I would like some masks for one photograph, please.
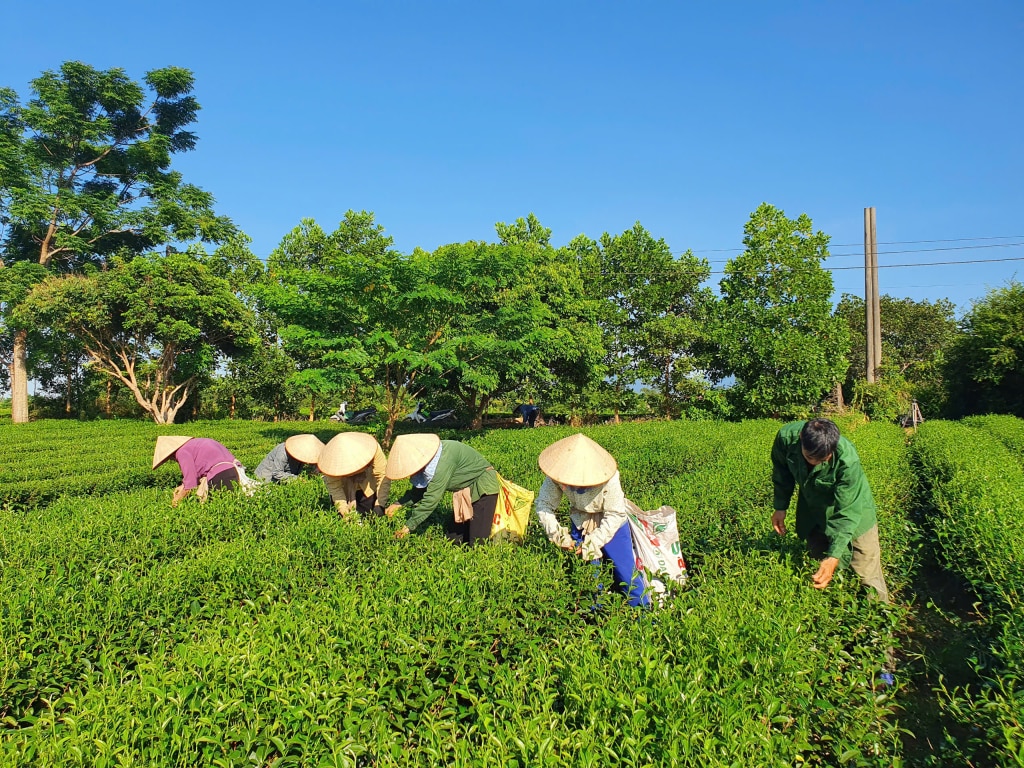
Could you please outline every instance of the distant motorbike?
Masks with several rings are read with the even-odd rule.
[[[409,420],[418,423],[442,423],[454,419],[456,411],[455,408],[442,409],[424,413],[423,409],[425,402],[420,400],[413,411],[403,417],[403,420]]]
[[[376,408],[372,406],[368,408],[353,412],[348,418],[347,422],[350,424],[367,424],[376,416],[377,410]]]
[[[377,410],[375,407],[371,407],[353,412],[350,414],[347,413],[347,402],[342,402],[339,407],[336,413],[329,417],[331,421],[353,424],[365,424],[370,422],[376,414]]]

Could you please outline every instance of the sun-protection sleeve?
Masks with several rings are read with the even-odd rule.
[[[583,541],[583,556],[588,559],[596,559],[602,556],[602,549],[615,535],[621,526],[627,522],[625,497],[621,487],[620,477],[618,471],[605,484],[602,494],[602,510],[603,514],[601,524]]]
[[[388,497],[390,492],[391,480],[386,477],[385,471],[387,463],[387,457],[378,445],[372,464],[372,471],[376,496],[376,504],[386,508]]]
[[[327,475],[323,475],[323,480],[332,500],[336,505],[340,503],[347,505],[349,501],[347,497],[346,488],[348,478],[342,477],[335,477]]]
[[[547,536],[551,542],[559,546],[567,546],[572,543],[572,538],[567,528],[559,524],[554,514],[561,502],[563,494],[561,488],[549,478],[545,478],[537,495],[535,506],[537,516]]]

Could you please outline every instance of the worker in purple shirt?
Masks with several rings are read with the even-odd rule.
[[[159,436],[154,453],[153,470],[169,458],[174,457],[180,466],[183,478],[182,483],[175,489],[171,504],[173,508],[190,493],[199,487],[204,479],[206,488],[211,490],[231,487],[241,483],[238,469],[239,463],[226,447],[214,440],[207,438],[195,438],[183,436]]]

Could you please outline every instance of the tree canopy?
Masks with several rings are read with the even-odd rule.
[[[849,336],[843,320],[833,317],[831,299],[833,288],[831,274],[821,265],[828,255],[828,235],[814,231],[811,219],[805,214],[791,220],[780,210],[764,202],[751,216],[744,228],[744,252],[727,263],[720,287],[722,296],[715,332],[716,356],[711,370],[719,377],[736,377],[733,396],[738,407],[748,416],[795,415],[806,412],[846,375]]]
[[[253,342],[251,316],[225,279],[214,276],[206,265],[190,254],[180,254],[139,256],[125,261],[114,259],[107,270],[78,275],[53,275],[34,286],[16,310],[15,319],[25,325],[49,329],[56,334],[71,334],[80,340],[92,366],[122,383],[131,391],[140,407],[158,423],[170,423],[192,392],[196,381],[213,368],[218,354],[231,355]]]
[[[173,154],[194,149],[198,137],[187,128],[195,121],[200,106],[191,94],[195,82],[191,72],[175,66],[148,71],[142,85],[128,77],[122,69],[99,70],[73,60],[31,81],[33,97],[23,106],[9,88],[0,93],[0,221],[3,225],[3,262],[31,260],[58,273],[74,273],[89,265],[102,265],[116,253],[140,254],[164,243],[189,241],[220,242],[236,231],[229,219],[213,213],[213,195],[185,182],[181,174],[170,168]],[[15,329],[12,355],[13,391],[12,414],[15,421],[27,420],[26,390],[27,329]]]

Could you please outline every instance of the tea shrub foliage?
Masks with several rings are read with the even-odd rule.
[[[770,448],[777,422],[654,422],[584,430],[618,458],[626,494],[644,508],[674,505],[692,574],[688,587],[656,612],[631,611],[617,595],[595,595],[594,571],[548,544],[534,520],[525,544],[454,548],[440,533],[448,509],[441,509],[419,535],[396,541],[391,534],[401,519],[354,525],[337,518],[317,477],[262,489],[253,498],[230,492],[169,508],[177,467],[149,471],[154,436],[169,429],[134,423],[69,424],[47,422],[3,430],[4,475],[0,487],[0,762],[13,765],[435,765],[571,766],[900,765],[899,689],[879,685],[887,648],[896,645],[906,609],[865,601],[852,574],[842,572],[824,593],[809,586],[815,565],[792,535],[782,540],[771,532]],[[884,558],[896,593],[905,583],[919,541],[909,515],[913,491],[903,431],[891,425],[867,424],[851,430],[879,503]],[[505,475],[526,487],[539,487],[538,453],[572,428],[544,428],[463,435]],[[320,422],[281,425],[217,422],[176,429],[221,440],[251,469],[286,434],[313,430],[325,440],[341,427]],[[14,457],[30,479],[15,480]]]

